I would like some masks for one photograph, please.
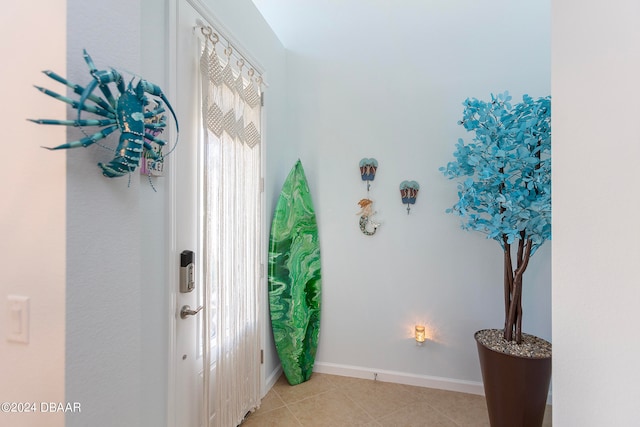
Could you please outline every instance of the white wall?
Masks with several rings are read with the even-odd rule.
[[[40,402],[64,402],[65,350],[65,158],[64,154],[46,151],[41,146],[55,146],[65,142],[65,129],[28,123],[25,118],[64,118],[65,106],[34,89],[33,84],[58,89],[57,84],[40,72],[49,68],[65,74],[65,18],[66,1],[60,0],[40,4],[41,13],[35,15],[29,2],[12,2],[4,5],[0,20],[0,55],[3,59],[0,84],[3,101],[0,108],[3,126],[2,149],[3,163],[0,172],[0,402],[36,402],[37,414],[0,414],[0,425],[16,427],[42,425],[57,427],[64,425],[64,414],[41,413]],[[8,294],[30,297],[29,344],[9,342],[5,339],[10,327],[7,300]]]
[[[640,157],[640,140],[638,129],[640,86],[640,4],[635,0],[585,3],[574,0],[553,3],[553,59],[552,78],[554,140],[553,147],[554,169],[553,313],[554,359],[554,426],[638,426],[638,411],[640,372],[637,363],[638,345],[635,335],[640,290],[637,269],[640,258],[640,233],[635,225],[638,209],[637,161]]]
[[[130,187],[127,178],[105,179],[96,163],[112,159],[114,153],[95,147],[70,150],[67,156],[67,310],[66,353],[66,400],[82,402],[82,413],[67,417],[67,426],[102,425],[143,425],[142,394],[144,380],[140,373],[144,363],[141,350],[143,288],[156,285],[143,280],[142,261],[143,243],[151,246],[154,242],[142,242],[143,209],[141,205],[142,192],[149,191],[145,180],[141,181],[137,174],[132,174]],[[99,69],[114,68],[133,71],[140,70],[141,3],[122,0],[106,2],[95,0],[69,0],[68,5],[67,74],[71,81],[86,84],[91,80],[81,50],[85,47]],[[83,135],[71,128],[68,138],[76,139]],[[162,261],[158,260],[158,269],[163,267]]]
[[[550,95],[550,2],[497,0],[490,3],[459,0],[446,2],[373,2],[367,1],[329,2],[265,1],[266,15],[287,48],[288,97],[288,132],[298,145],[300,156],[307,173],[319,221],[323,266],[323,313],[316,369],[328,372],[342,372],[373,377],[373,372],[385,372],[377,377],[434,384],[432,376],[446,379],[452,388],[469,383],[472,391],[479,391],[480,373],[473,332],[484,327],[502,327],[502,256],[500,246],[478,234],[461,232],[458,219],[443,212],[456,201],[456,186],[437,171],[451,159],[457,137],[469,137],[458,124],[466,97],[488,98],[490,93],[509,90],[517,100],[525,93],[535,96]],[[551,339],[551,248],[548,244],[535,255],[525,276],[524,327],[527,332]],[[374,237],[363,236],[358,227],[358,201],[366,195],[366,188],[360,177],[357,164],[362,157],[376,157],[380,165],[370,193],[382,225]],[[409,216],[400,201],[399,183],[408,179],[419,181],[422,188]],[[411,338],[411,329],[416,322],[426,322],[434,339],[420,349]]]

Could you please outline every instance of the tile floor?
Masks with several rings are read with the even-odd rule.
[[[389,383],[324,374],[314,373],[310,381],[294,386],[290,386],[283,375],[263,399],[260,409],[246,418],[240,427],[338,427],[342,426],[397,427],[473,427],[489,426],[486,404],[483,396]],[[551,407],[547,406],[543,427],[551,427]]]

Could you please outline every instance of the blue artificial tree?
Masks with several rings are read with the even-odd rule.
[[[497,96],[491,95],[491,101],[487,102],[476,99],[466,99],[463,119],[459,122],[467,131],[476,133],[471,142],[465,143],[463,139],[459,139],[454,153],[455,160],[440,169],[448,179],[460,178],[458,185],[458,201],[447,213],[455,213],[462,217],[462,229],[482,232],[499,243],[504,251],[504,299],[505,313],[504,340],[522,342],[522,294],[523,276],[530,258],[543,243],[551,238],[551,97],[534,99],[525,94],[521,103],[511,104],[511,96],[506,92]],[[514,264],[512,249],[516,252]]]

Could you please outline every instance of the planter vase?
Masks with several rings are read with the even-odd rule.
[[[480,362],[486,399],[491,427],[540,427],[543,421],[551,375],[551,357],[539,358],[532,358],[516,356],[493,350],[480,342],[476,339]]]

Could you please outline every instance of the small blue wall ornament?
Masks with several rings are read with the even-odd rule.
[[[367,182],[367,192],[370,188],[370,182],[374,180],[376,172],[378,167],[378,161],[374,158],[362,158],[359,164],[361,176],[362,180]]]
[[[120,72],[113,68],[98,71],[87,51],[83,49],[83,56],[93,80],[85,87],[73,83],[52,71],[43,71],[48,77],[71,88],[80,98],[76,100],[63,96],[48,89],[36,86],[36,88],[45,94],[70,105],[77,110],[76,120],[34,119],[27,119],[38,124],[72,126],[80,128],[85,135],[84,138],[54,147],[42,147],[52,150],[86,147],[104,139],[113,132],[120,132],[118,144],[114,151],[114,158],[108,163],[97,163],[105,177],[112,178],[130,174],[139,166],[144,151],[155,161],[161,161],[163,157],[161,150],[153,149],[152,142],[163,148],[167,142],[157,137],[166,126],[163,102],[172,114],[176,127],[176,140],[168,155],[174,148],[178,141],[178,122],[174,110],[160,87],[141,78],[134,86],[134,77],[126,84]],[[99,117],[86,119],[81,116],[84,111]],[[95,127],[96,131],[92,133],[85,132],[84,127]],[[92,93],[97,87],[103,96]],[[111,84],[115,85],[116,92],[112,92]],[[152,105],[149,96],[154,97]]]
[[[415,181],[403,181],[400,185],[400,191],[402,203],[407,205],[407,214],[411,213],[410,212],[410,206],[415,203],[420,188],[419,184]]]

